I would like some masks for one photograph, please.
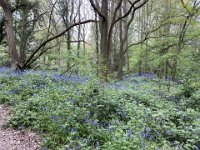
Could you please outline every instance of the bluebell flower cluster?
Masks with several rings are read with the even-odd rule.
[[[82,84],[87,83],[89,79],[87,77],[83,77],[76,75],[63,75],[53,74],[52,77],[53,80],[57,82],[59,81],[70,82],[76,84],[81,83]]]
[[[156,91],[152,79],[156,77],[154,74],[143,74],[140,76],[135,74],[131,74],[125,77],[124,81],[108,83],[99,83],[90,86],[89,77],[83,77],[76,75],[60,75],[54,72],[26,70],[23,72],[17,72],[13,71],[8,68],[0,68],[0,77],[8,79],[20,79],[16,88],[3,91],[4,87],[8,87],[5,82],[0,85],[0,94],[5,95],[5,101],[7,95],[16,97],[18,92],[21,97],[20,93],[27,94],[27,98],[30,103],[41,105],[38,109],[48,122],[44,126],[50,126],[52,131],[51,135],[56,139],[57,134],[62,134],[62,138],[64,142],[64,148],[69,149],[80,149],[83,142],[85,145],[89,144],[100,149],[108,138],[113,145],[122,141],[126,141],[130,146],[135,142],[144,150],[151,144],[157,143],[165,138],[174,136],[173,130],[162,129],[170,117],[160,114],[163,116],[155,115],[159,110],[161,106],[157,107],[160,101],[159,97],[165,98],[165,92],[161,91],[160,92]],[[183,150],[183,145],[179,142],[172,146]],[[69,138],[77,142],[71,143],[70,141],[69,147],[65,147],[68,142]],[[160,150],[162,143],[154,147],[155,149]],[[144,121],[145,129],[140,133],[143,127],[140,121]],[[91,92],[95,88],[99,91],[95,94]],[[37,105],[29,109],[35,113],[35,108]],[[44,150],[48,150],[48,144],[44,146]],[[198,144],[195,148],[193,144],[193,149],[198,150]],[[26,97],[23,103],[27,104]],[[82,144],[77,144],[80,140]],[[114,93],[105,93],[109,91]],[[177,99],[175,95],[173,99]],[[106,102],[101,103],[101,100]],[[25,93],[23,89],[26,89]],[[175,101],[179,102],[179,99]]]
[[[141,76],[144,77],[149,78],[147,79],[152,79],[158,77],[154,74],[152,73],[142,73]]]
[[[51,119],[55,122],[59,121],[58,120],[58,117],[54,115],[50,117],[52,118]]]
[[[133,138],[133,134],[131,129],[130,128],[127,132],[127,136],[131,138]]]

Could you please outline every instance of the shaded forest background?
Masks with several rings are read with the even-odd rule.
[[[140,75],[150,73],[156,74],[161,78],[169,78],[174,81],[180,77],[193,75],[198,75],[200,55],[199,49],[200,25],[199,11],[200,5],[198,0],[165,0],[161,1],[157,0],[106,0],[102,1],[88,0],[44,0],[40,1],[34,0],[1,0],[0,31],[0,55],[1,59],[0,64],[4,66],[11,66],[14,68],[23,70],[28,68],[37,69],[55,69],[60,71],[61,73],[69,71],[78,74],[96,74],[102,77],[106,80],[110,77],[116,78],[122,80],[124,75],[133,72],[137,73]]]

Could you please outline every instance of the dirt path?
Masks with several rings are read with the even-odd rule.
[[[19,130],[21,131],[11,129],[7,129],[3,127],[3,126],[9,118],[10,112],[10,108],[2,105],[0,105],[0,150],[39,150],[40,140],[38,135],[29,131],[25,130]]]

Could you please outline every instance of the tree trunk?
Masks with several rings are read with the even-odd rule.
[[[97,69],[97,77],[99,74],[99,64],[100,60],[99,53],[99,32],[98,23],[95,23],[95,37],[96,51],[96,63],[97,67],[96,65]],[[95,12],[95,20],[98,20],[97,12]]]
[[[130,64],[129,64],[128,37],[127,38],[125,42],[125,46],[127,50],[126,50],[126,53],[125,53],[125,64],[126,64],[126,71],[128,73],[130,72]],[[128,36],[128,35],[127,35]]]
[[[123,26],[124,30],[124,37],[123,41],[125,54],[124,53],[125,59],[126,71],[128,74],[130,70],[129,59],[129,55],[128,44],[129,34],[128,36],[129,28],[129,27],[131,23],[132,22],[134,17],[133,18],[134,14],[131,15],[133,15],[129,21],[129,23],[127,18],[124,19],[124,28]],[[123,13],[126,14],[127,10],[128,12],[127,5],[127,1],[124,2]]]
[[[77,50],[77,57],[81,56],[80,55],[80,53],[81,41],[80,43],[81,37],[81,27],[79,24],[78,29],[78,37]],[[78,9],[78,19],[80,23],[81,21],[81,9],[80,11],[81,7],[81,0],[79,0]]]
[[[182,25],[181,26],[181,30],[179,36],[178,42],[176,48],[176,57],[175,55],[172,71],[172,80],[175,81],[176,79],[177,73],[178,63],[178,59],[183,47],[184,47],[184,41],[186,32],[188,28],[189,24],[191,21],[192,16],[188,16],[190,17],[186,17],[185,20],[184,24]]]
[[[109,40],[108,35],[108,33],[109,23],[107,19],[108,19],[108,0],[104,0],[103,2],[102,0],[102,7],[101,12],[103,13],[104,17],[105,18],[101,18],[100,25],[101,40],[100,42],[101,58],[101,66],[102,64],[101,69],[102,74],[104,77],[106,81],[107,79],[109,68],[109,54],[110,52],[108,48],[110,47],[108,46],[110,41],[107,40]]]
[[[146,73],[150,72],[149,71],[148,67],[149,69],[148,64],[148,46],[147,48],[148,42],[148,37],[146,41],[145,40],[146,44],[145,50],[144,63],[144,72],[146,77]],[[149,8],[147,4],[146,7],[142,7],[145,9],[142,11],[146,12],[144,19],[144,30],[147,30],[148,26],[146,25],[149,24]]]
[[[117,74],[117,78],[118,80],[122,80],[123,78],[123,71],[124,57],[124,49],[123,34],[123,20],[120,20],[120,28],[119,26],[120,30],[120,34],[119,32],[120,36],[120,45],[119,60],[119,65]],[[120,16],[122,16],[122,10],[120,10]]]
[[[20,63],[24,64],[24,63],[26,60],[26,56],[27,40],[28,40],[26,35],[27,35],[26,25],[25,25],[27,21],[28,23],[28,13],[27,9],[22,9],[22,19],[21,24],[20,39],[20,51],[19,49],[20,53]]]
[[[143,56],[141,51],[143,50],[143,44],[141,41],[140,46],[140,52],[138,66],[139,64],[138,72],[139,76],[141,76],[143,71],[142,64],[143,66],[143,62],[142,59],[143,61]],[[142,42],[144,35],[144,22],[142,16],[142,12],[144,11],[140,10],[139,11],[139,15],[140,21],[139,22],[139,26],[141,30],[140,39]]]
[[[7,0],[1,0],[0,2],[0,6],[2,7],[5,14],[6,22],[6,30],[8,42],[9,49],[10,53],[11,61],[11,67],[15,69],[17,68],[18,60],[18,55],[16,47],[16,43],[14,34],[13,25],[12,13]]]
[[[70,30],[67,34],[67,45],[68,55],[69,57],[67,61],[67,68],[70,68],[71,57],[70,59],[71,55],[71,35]]]

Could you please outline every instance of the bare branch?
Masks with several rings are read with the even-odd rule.
[[[169,23],[165,21],[167,20],[164,20],[163,23],[162,23],[157,27],[156,28],[151,30],[147,32],[144,38],[144,39],[141,40],[141,41],[131,44],[126,48],[128,49],[125,49],[124,54],[125,54],[130,47],[143,43],[147,40],[151,38],[155,38],[156,37],[152,37],[148,36],[152,33],[153,33],[158,30],[165,25]]]
[[[44,48],[46,47],[44,45],[40,53],[36,56],[29,62],[27,66],[28,66],[34,62],[42,55],[47,51],[50,49],[55,48],[53,47],[58,47],[56,46],[60,44],[58,43],[55,44],[55,45],[48,47]]]
[[[143,0],[145,1],[136,7],[135,6],[139,1],[140,3],[140,0],[136,0],[135,2],[131,4],[131,6],[128,11],[127,13],[120,17],[116,20],[115,20],[114,24],[121,20],[122,19],[126,17],[130,14],[133,9],[135,10],[133,11],[135,11],[140,8],[148,2],[150,0]]]
[[[22,68],[28,67],[26,66],[31,64],[30,63],[30,62],[33,58],[38,51],[48,43],[52,41],[57,38],[61,37],[63,35],[71,29],[76,26],[78,25],[94,22],[98,22],[95,20],[86,20],[84,21],[75,23],[70,26],[60,33],[48,39],[39,45],[39,46],[28,58],[24,64]],[[31,62],[32,63],[34,61]]]
[[[190,15],[191,13],[191,12],[187,7],[183,0],[180,0],[183,6]]]
[[[47,11],[39,15],[35,18],[34,19],[29,21],[24,24],[24,26],[25,26],[30,23],[33,22],[37,21],[40,17],[49,12],[50,11]]]
[[[101,17],[105,19],[107,19],[105,17],[98,8],[95,4],[93,0],[89,0],[92,7],[99,15]]]
[[[61,74],[59,75],[62,76],[63,75],[73,68],[76,64],[74,64],[65,71]]]
[[[54,9],[58,1],[59,0],[56,0],[53,4],[50,14],[49,20],[48,33],[50,32],[51,25],[53,14]],[[48,34],[47,38],[48,38],[50,34]]]

